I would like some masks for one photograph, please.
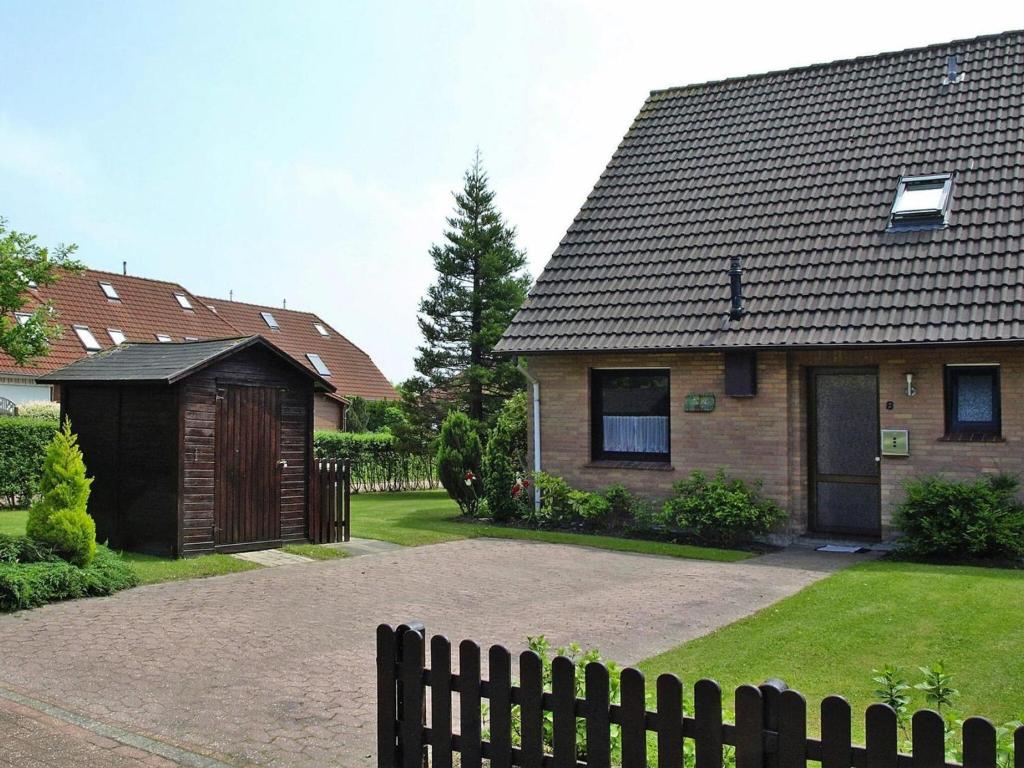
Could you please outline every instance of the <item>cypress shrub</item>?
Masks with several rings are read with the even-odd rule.
[[[47,447],[59,427],[57,421],[36,418],[0,417],[0,493],[8,505],[13,507],[28,504],[37,491]]]
[[[55,434],[47,450],[40,485],[41,498],[30,509],[26,529],[30,538],[53,548],[56,553],[73,564],[83,567],[90,563],[96,552],[95,523],[86,510],[92,480],[87,478],[82,454],[77,445],[77,438],[71,431],[70,420],[66,419],[60,431]]]
[[[481,445],[477,427],[471,419],[461,412],[451,411],[442,424],[440,434],[436,461],[440,482],[452,499],[456,501],[462,513],[468,515],[476,515],[483,488],[480,480],[481,470]]]
[[[527,492],[524,482],[526,472],[527,436],[527,409],[525,392],[519,392],[506,401],[498,415],[494,426],[489,433],[482,466],[484,492],[490,517],[503,522],[518,519],[524,516],[531,501],[532,493]]]

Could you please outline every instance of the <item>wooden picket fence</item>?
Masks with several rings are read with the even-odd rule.
[[[464,640],[458,647],[459,674],[452,674],[451,642],[439,635],[430,639],[430,667],[426,663],[426,635],[421,623],[410,623],[394,628],[383,623],[377,629],[378,768],[452,768],[480,768],[485,759],[492,768],[610,768],[613,759],[612,726],[620,727],[620,755],[615,756],[621,768],[681,768],[684,764],[684,739],[693,741],[693,755],[686,768],[721,768],[729,748],[737,768],[806,768],[808,761],[820,763],[821,768],[959,768],[960,764],[946,761],[944,718],[934,711],[920,710],[912,716],[912,754],[900,753],[897,714],[886,704],[873,704],[865,710],[865,746],[851,743],[852,708],[844,698],[831,695],[821,702],[821,739],[807,736],[807,709],[804,697],[778,680],[736,688],[734,701],[735,723],[723,723],[723,694],[713,680],[698,680],[693,689],[693,716],[683,714],[683,684],[672,674],[659,675],[655,686],[656,711],[647,711],[644,675],[637,669],[621,670],[619,703],[610,702],[609,671],[599,662],[585,668],[585,698],[575,698],[575,665],[563,656],[553,660],[551,692],[543,690],[541,657],[529,650],[519,656],[520,683],[513,684],[511,654],[502,646],[491,646],[488,655],[489,679],[481,679],[481,649],[474,641]],[[997,768],[997,732],[986,718],[971,717],[963,723],[963,768]],[[1015,732],[1013,763],[1005,768],[1024,768],[1024,729]],[[586,755],[577,755],[577,720],[585,721]],[[452,692],[458,692],[459,734],[453,728]],[[545,713],[551,713],[551,744],[545,744],[543,733]],[[519,739],[513,739],[513,707],[519,707]],[[654,733],[655,754],[648,755],[648,733]],[[489,726],[486,735],[481,727],[484,712]]]
[[[322,544],[350,540],[350,496],[351,464],[348,459],[315,459],[312,463],[309,487],[310,491],[308,526],[307,535],[311,543]]]

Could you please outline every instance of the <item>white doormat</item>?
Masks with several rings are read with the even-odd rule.
[[[818,547],[816,551],[834,553],[845,553],[849,554],[858,553],[866,551],[864,547],[832,544],[829,544],[824,546]]]

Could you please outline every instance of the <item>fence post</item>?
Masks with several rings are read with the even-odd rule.
[[[342,532],[343,534],[342,541],[346,542],[350,541],[351,531],[350,497],[351,493],[351,469],[352,463],[351,459],[344,459],[343,464],[343,481]]]
[[[403,765],[405,746],[403,736],[406,732],[406,713],[410,711],[419,714],[418,728],[421,735],[425,724],[425,690],[420,686],[418,703],[408,702],[405,693],[405,687],[402,678],[406,652],[405,635],[411,631],[420,635],[422,642],[418,643],[419,666],[422,671],[425,666],[426,631],[422,621],[411,621],[399,626],[396,631],[395,654],[392,674],[395,680],[396,701],[395,712],[398,723],[396,745],[394,752],[393,764],[396,768]],[[422,744],[422,764],[424,768],[428,765],[426,744]]]
[[[778,736],[780,729],[780,716],[782,705],[782,693],[788,689],[786,683],[779,679],[773,678],[764,682],[759,688],[762,696],[763,728],[766,733],[764,741],[764,765],[768,768],[779,768]]]
[[[397,758],[398,752],[396,723],[397,719],[396,705],[398,698],[396,674],[397,670],[397,632],[390,625],[382,624],[377,627],[377,761],[378,768],[398,768]]]

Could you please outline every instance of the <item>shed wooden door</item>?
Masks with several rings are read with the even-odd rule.
[[[812,370],[810,377],[810,458],[811,528],[818,532],[876,537],[880,536],[880,444],[877,370],[862,368],[825,368]]]
[[[269,387],[224,385],[217,388],[215,513],[215,545],[222,548],[243,548],[280,541],[280,399],[280,389]]]

